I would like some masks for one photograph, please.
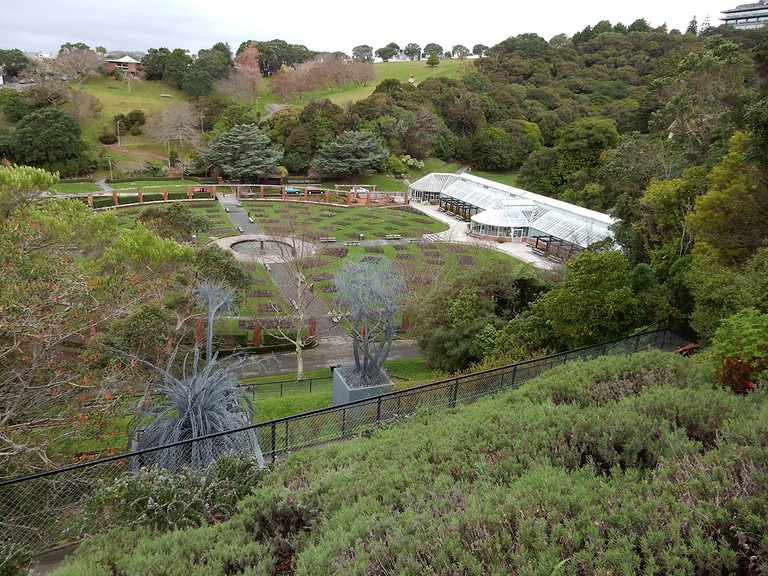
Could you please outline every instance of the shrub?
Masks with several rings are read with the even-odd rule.
[[[22,547],[12,542],[4,541],[0,541],[0,576],[24,576],[28,574],[28,568],[31,558],[29,551]]]
[[[753,390],[762,373],[768,368],[768,315],[751,308],[746,308],[724,320],[715,333],[712,344],[712,360],[718,381],[722,386],[730,389],[739,394],[746,394]]]
[[[211,464],[206,470],[196,471],[186,468],[175,474],[159,468],[142,469],[135,475],[125,476],[112,484],[104,484],[97,489],[89,500],[81,521],[81,531],[90,533],[102,531],[116,525],[147,527],[155,531],[164,531],[202,525],[221,521],[233,515],[238,501],[245,497],[260,482],[262,477],[257,459],[247,454],[232,454],[223,456]]]
[[[587,362],[573,362],[555,368],[538,378],[536,386],[525,386],[522,392],[524,397],[537,401],[550,400],[558,404],[565,403],[573,403],[582,407],[599,406],[616,401],[624,397],[637,395],[650,386],[668,386],[682,388],[699,382],[702,376],[686,358],[662,352],[648,352],[622,356],[606,356]]]
[[[108,145],[117,143],[118,139],[115,132],[105,127],[100,133],[98,137],[99,141],[103,144]]]

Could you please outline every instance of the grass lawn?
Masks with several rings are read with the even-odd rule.
[[[161,81],[132,81],[130,85],[126,82],[117,80],[111,77],[100,76],[90,78],[83,83],[81,89],[97,97],[102,105],[102,109],[96,117],[86,122],[83,127],[83,135],[87,138],[96,142],[99,134],[104,127],[115,131],[116,127],[113,121],[114,116],[121,113],[126,114],[136,109],[142,110],[147,116],[164,108],[175,102],[186,102],[187,98],[182,92]],[[171,99],[161,97],[160,94],[171,94]],[[76,88],[76,84],[72,83],[71,87]],[[140,139],[146,140],[145,136]],[[126,142],[131,140],[127,137]]]
[[[303,105],[312,99],[327,99],[343,107],[348,102],[354,102],[365,99],[372,94],[377,84],[387,79],[396,79],[404,84],[412,74],[416,84],[433,77],[459,78],[474,66],[472,60],[455,60],[441,60],[439,65],[431,67],[426,64],[426,60],[414,61],[381,62],[374,64],[376,79],[371,85],[359,88],[353,83],[348,84],[342,92],[335,88],[331,88],[311,94],[295,104]]]
[[[120,190],[143,188],[158,188],[178,186],[186,190],[192,186],[199,186],[198,181],[179,179],[177,180],[160,181],[154,180],[138,180],[127,182],[120,182],[110,183],[110,187]]]
[[[51,191],[62,194],[86,193],[97,192],[101,192],[102,188],[96,184],[89,182],[60,182],[50,189]]]
[[[494,172],[474,171],[474,170],[469,174],[482,178],[510,186],[517,187],[518,172]]]
[[[286,374],[280,398],[280,386],[273,384],[280,379],[274,375],[244,380],[250,385],[255,385],[256,395],[255,405],[260,412],[256,421],[263,422],[330,406],[332,402],[332,380],[327,369],[305,372],[306,378],[321,379],[312,381],[312,392],[309,391],[309,380],[298,382],[292,380],[292,374]],[[426,367],[421,358],[385,361],[384,367],[395,383],[394,390],[403,389],[439,380],[443,378]]]

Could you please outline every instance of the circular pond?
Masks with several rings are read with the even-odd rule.
[[[261,257],[272,257],[284,260],[294,257],[293,248],[287,243],[272,240],[251,239],[238,242],[231,244],[230,249],[236,253],[256,258]]]

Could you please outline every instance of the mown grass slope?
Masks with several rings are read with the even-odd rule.
[[[143,525],[141,518],[109,518],[117,524],[136,523],[86,541],[68,567],[56,571],[57,576],[89,575],[292,574],[302,575],[425,574],[757,574],[768,565],[768,524],[765,480],[768,473],[768,414],[764,389],[743,398],[712,386],[709,373],[694,360],[658,352],[565,365],[514,390],[454,410],[420,414],[402,423],[383,427],[352,441],[294,454],[271,470],[228,520],[206,527],[161,533]],[[155,518],[169,495],[154,494]]]

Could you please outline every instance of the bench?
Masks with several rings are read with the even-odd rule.
[[[534,247],[531,248],[531,249],[533,253],[538,254],[536,255],[542,256],[544,255],[544,251],[538,248]]]
[[[409,240],[408,238],[408,243],[414,244],[419,242],[419,239],[417,238],[410,238]]]
[[[358,246],[360,243],[360,241],[356,241],[352,240],[353,241],[346,241],[345,244],[347,246]]]
[[[402,238],[401,234],[387,234],[386,237],[387,240],[393,240],[400,239]]]
[[[320,237],[319,241],[323,243],[337,242],[336,241],[336,237],[330,236],[323,236],[325,237]]]

